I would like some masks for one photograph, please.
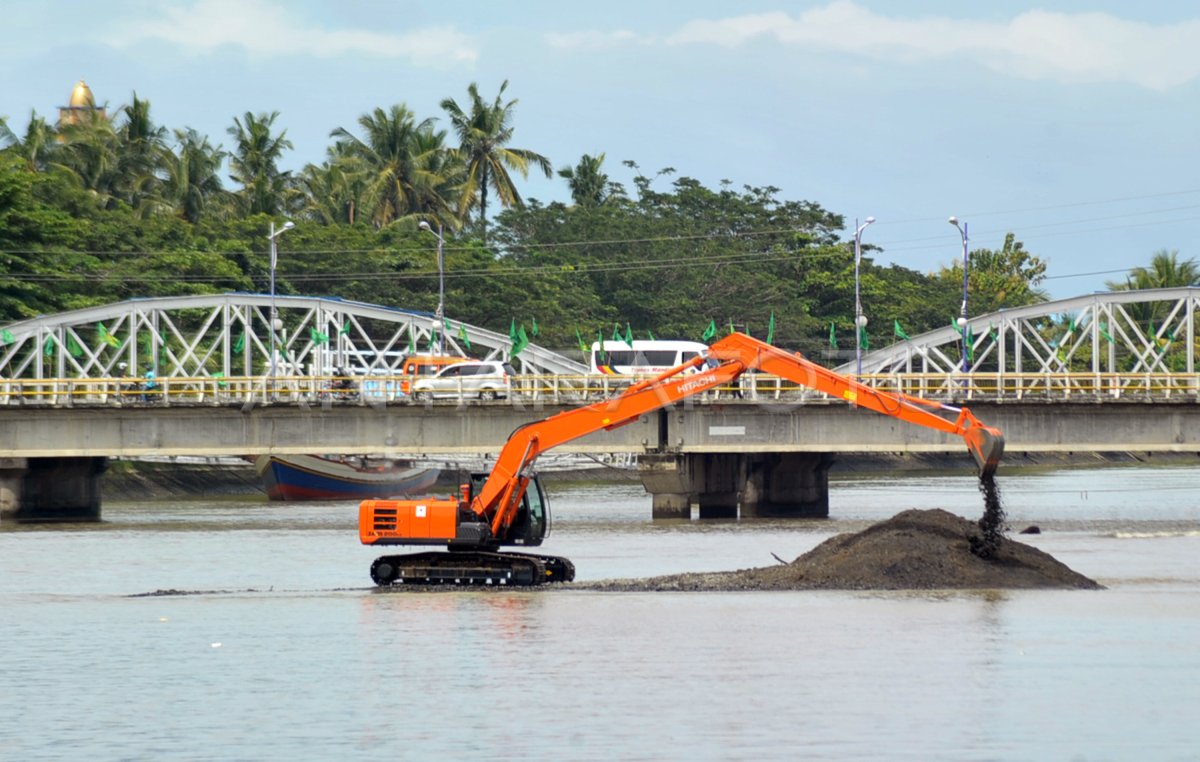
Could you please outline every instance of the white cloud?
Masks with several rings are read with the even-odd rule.
[[[150,40],[165,42],[194,53],[207,53],[227,44],[261,55],[311,55],[333,57],[348,54],[361,54],[387,58],[406,58],[419,65],[445,65],[449,63],[473,63],[479,56],[468,37],[450,27],[425,28],[400,35],[382,33],[365,29],[326,29],[297,20],[283,5],[267,0],[199,0],[188,6],[159,5],[161,17],[120,26],[107,41],[119,47],[128,47]]]
[[[589,31],[573,33],[549,33],[544,37],[552,47],[563,48],[576,48],[593,50],[631,44],[647,44],[653,42],[653,38],[627,30],[619,30],[611,32]]]
[[[671,34],[658,38],[627,32],[589,32],[556,35],[548,41],[554,45],[596,48],[636,42],[672,45],[713,45],[734,48],[765,39],[815,50],[836,51],[894,63],[930,60],[969,60],[1007,76],[1072,83],[1124,82],[1160,92],[1200,78],[1200,19],[1159,26],[1124,19],[1103,13],[1064,13],[1035,10],[1024,12],[1006,21],[980,21],[942,17],[902,18],[878,14],[849,0],[836,0],[795,15],[783,11],[688,22]]]

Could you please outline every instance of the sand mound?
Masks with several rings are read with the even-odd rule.
[[[639,580],[615,580],[577,586],[593,589],[626,591],[657,590],[710,590],[719,591],[825,589],[873,590],[978,589],[1034,589],[1039,588],[1098,589],[1103,586],[1074,571],[1041,550],[1001,536],[987,559],[970,550],[980,542],[981,530],[979,524],[939,509],[906,511],[857,533],[835,536],[788,564],[730,572],[676,575]]]

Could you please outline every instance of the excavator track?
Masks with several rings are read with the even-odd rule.
[[[575,571],[573,563],[566,558],[531,554],[483,551],[458,551],[450,552],[432,551],[409,554],[384,556],[375,560],[370,569],[371,579],[380,586],[405,584],[412,585],[491,586],[515,587],[533,586],[551,582],[567,582],[573,580]]]

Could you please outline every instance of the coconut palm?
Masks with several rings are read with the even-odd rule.
[[[68,169],[79,186],[93,194],[105,208],[114,208],[118,202],[117,188],[119,183],[120,141],[111,122],[99,112],[85,112],[74,122],[63,125],[59,132],[62,143],[61,150],[56,152],[59,165]]]
[[[422,136],[434,135],[432,118],[417,122],[412,112],[403,104],[395,104],[388,111],[377,107],[372,113],[360,116],[358,123],[364,133],[362,139],[340,126],[329,135],[337,139],[336,150],[342,155],[358,159],[370,176],[369,193],[372,220],[378,225],[384,225],[414,212],[414,177],[417,171],[417,158],[423,147]]]
[[[225,193],[220,178],[219,171],[228,153],[219,147],[213,147],[206,136],[202,136],[191,128],[173,131],[179,147],[176,153],[165,149],[163,156],[165,174],[161,192],[163,201],[185,220],[194,223],[203,217],[214,201],[223,197]]]
[[[487,232],[487,209],[489,189],[493,191],[503,207],[522,207],[523,202],[509,173],[510,168],[527,177],[530,164],[540,167],[546,177],[552,177],[552,166],[547,158],[530,150],[507,147],[513,135],[512,120],[516,99],[503,103],[501,99],[508,84],[507,79],[502,84],[495,100],[490,104],[484,102],[474,82],[468,88],[469,110],[465,111],[451,98],[444,99],[441,103],[460,142],[459,151],[466,174],[460,190],[459,207],[463,212],[478,205],[482,236],[486,244]]]
[[[1191,286],[1200,284],[1200,265],[1192,258],[1180,261],[1178,250],[1170,251],[1163,249],[1154,253],[1149,266],[1140,266],[1132,268],[1124,282],[1109,281],[1106,284],[1110,290],[1120,291]]]
[[[135,92],[130,103],[119,110],[120,123],[114,130],[117,141],[115,176],[113,180],[113,193],[134,209],[144,212],[153,207],[151,201],[157,194],[166,146],[167,128],[155,126],[150,116],[150,103],[137,97]]]
[[[324,225],[343,224],[353,224],[358,220],[364,199],[368,195],[369,174],[361,161],[354,157],[337,155],[337,149],[329,150],[330,158],[320,165],[307,164],[299,175],[297,184],[299,213],[305,218]]]
[[[610,181],[607,175],[600,170],[606,154],[602,153],[595,157],[584,154],[575,168],[565,167],[558,170],[558,175],[566,179],[575,205],[583,207],[592,207],[601,205],[622,195],[620,185]]]
[[[41,171],[47,168],[59,146],[55,129],[33,110],[24,137],[19,137],[11,130],[6,122],[0,122],[0,145],[20,156],[26,168],[30,171]]]
[[[285,210],[287,187],[291,172],[281,172],[277,165],[284,151],[293,147],[284,130],[277,135],[272,135],[272,127],[279,115],[278,111],[267,114],[246,112],[241,120],[235,117],[234,124],[226,131],[236,140],[230,159],[230,176],[243,187],[237,194],[238,204],[244,214],[278,214]]]

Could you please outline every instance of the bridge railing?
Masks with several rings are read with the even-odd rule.
[[[401,390],[402,376],[357,376],[353,390],[338,389],[331,376],[255,376],[233,377],[205,376],[201,377],[159,377],[150,382],[138,377],[106,378],[0,379],[0,406],[211,405],[257,403],[310,404],[379,404],[411,402]],[[1200,374],[1176,373],[970,373],[864,374],[862,382],[877,388],[934,400],[955,401],[1008,399],[1093,400],[1200,400]],[[522,375],[511,378],[512,401],[552,404],[579,404],[608,398],[633,382],[634,377],[606,375]],[[823,395],[797,383],[767,374],[745,374],[733,384],[710,391],[698,401],[740,400],[799,403],[828,399]],[[451,405],[476,396],[475,392],[460,390],[449,399]]]

